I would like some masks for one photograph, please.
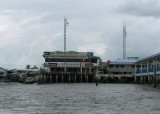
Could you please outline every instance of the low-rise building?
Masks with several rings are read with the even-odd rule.
[[[1,67],[0,67],[0,81],[7,82],[9,82],[8,72],[9,71],[5,69]]]
[[[134,80],[135,64],[135,62],[138,60],[130,59],[131,60],[127,59],[125,60],[119,60],[109,61],[108,59],[107,63],[106,72],[107,70],[106,74],[102,74],[101,77],[101,82],[133,82]]]
[[[5,69],[1,67],[0,68],[0,76],[3,77],[8,75],[8,71]]]

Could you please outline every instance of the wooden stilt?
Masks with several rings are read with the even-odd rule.
[[[156,77],[156,60],[155,59],[153,60],[154,66],[153,65],[154,73],[153,71],[154,82],[154,88],[156,88],[156,80],[157,82]]]

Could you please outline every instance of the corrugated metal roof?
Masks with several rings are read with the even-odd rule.
[[[150,56],[145,57],[138,60],[137,62],[144,61],[148,59],[153,58],[157,56],[160,56],[160,53],[155,53],[157,54],[154,54]]]
[[[137,60],[113,60],[115,61],[110,61],[113,62],[137,62]]]
[[[111,64],[133,64],[138,61],[136,60],[114,60],[109,63]]]

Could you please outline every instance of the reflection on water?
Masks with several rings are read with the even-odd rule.
[[[51,114],[102,114],[106,113],[111,114],[148,114],[152,113],[155,114],[160,112],[160,107],[159,109],[160,103],[159,101],[160,97],[160,89],[154,89],[153,87],[145,85],[123,84],[99,84],[98,88],[95,84],[51,84],[42,85],[32,84],[25,85],[27,84],[15,83],[4,83],[0,82],[0,113],[7,114],[18,114],[16,113],[23,114]]]

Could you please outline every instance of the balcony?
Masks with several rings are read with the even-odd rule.
[[[153,72],[153,68],[149,68],[148,70],[148,74],[149,73]],[[141,74],[141,70],[139,69],[140,70],[136,70],[136,74]],[[142,72],[143,73],[147,73],[147,69],[143,69]],[[157,67],[157,71],[160,71],[160,67]]]

